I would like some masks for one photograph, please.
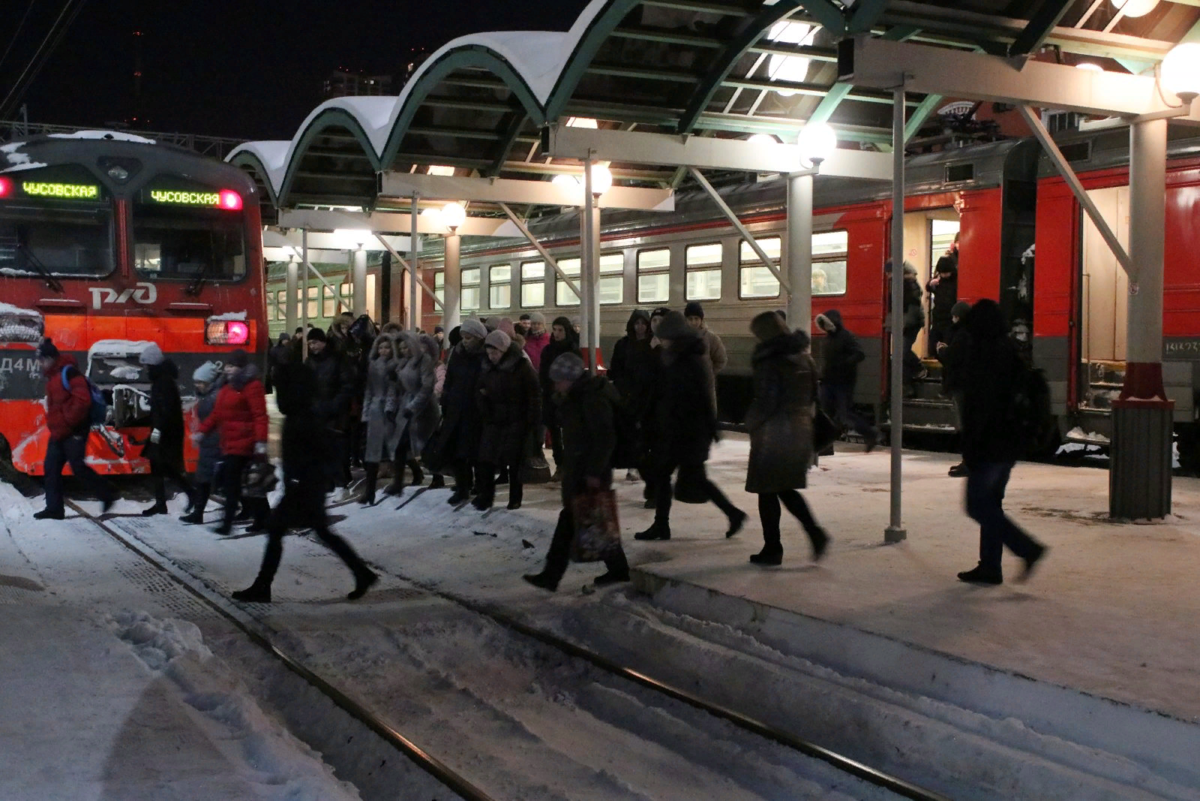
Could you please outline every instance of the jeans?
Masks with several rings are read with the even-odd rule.
[[[65,465],[69,463],[74,475],[84,481],[90,490],[103,500],[110,500],[114,494],[113,490],[85,463],[84,459],[89,432],[81,435],[72,434],[62,440],[52,440],[48,442],[44,462],[46,510],[61,515],[64,511],[64,501],[62,472]]]
[[[867,419],[855,411],[852,404],[853,390],[853,385],[844,385],[824,383],[820,387],[820,405],[829,415],[842,424],[850,426],[854,431],[865,439],[876,438],[878,433]]]
[[[570,552],[575,533],[573,514],[569,506],[561,510],[550,547],[547,555],[544,573],[556,583],[561,580],[569,562]],[[618,544],[617,548],[605,554],[603,560],[608,570],[613,573],[628,575],[629,566],[623,548]]]
[[[1028,559],[1040,553],[1042,547],[1003,513],[1002,505],[1006,488],[1014,463],[1010,462],[971,463],[966,483],[966,506],[968,515],[980,525],[980,566],[989,571],[1000,572],[1003,547],[1007,545],[1019,558]]]

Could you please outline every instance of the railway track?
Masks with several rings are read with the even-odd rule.
[[[356,696],[280,646],[268,627],[243,607],[225,598],[202,578],[174,564],[171,559],[110,520],[99,518],[70,502],[72,509],[139,557],[172,579],[179,587],[219,614],[265,653],[371,731],[378,738],[458,796],[469,801],[496,798],[417,742],[420,738],[403,733]],[[616,663],[576,643],[519,621],[504,611],[436,588],[376,564],[374,570],[417,588],[422,592],[495,624],[516,638],[532,641],[572,660],[579,660],[609,676],[723,721],[744,733],[821,762],[844,774],[900,797],[925,801],[944,801],[945,797],[730,709]],[[421,495],[418,490],[402,500],[401,508]]]

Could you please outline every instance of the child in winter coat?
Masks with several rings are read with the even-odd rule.
[[[194,476],[195,481],[192,511],[181,518],[182,522],[190,524],[203,524],[204,513],[216,475],[216,471],[220,458],[219,432],[213,431],[201,436],[198,445],[199,456]],[[206,362],[194,371],[193,380],[198,398],[193,409],[197,427],[212,414],[223,379],[221,372],[214,362]]]

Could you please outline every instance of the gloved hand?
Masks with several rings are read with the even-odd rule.
[[[161,437],[161,432],[157,429],[153,429],[150,434],[149,438],[149,442],[155,444],[159,444]]]
[[[267,454],[267,444],[264,442],[259,442],[255,444],[254,451],[255,456],[261,457],[265,457]]]

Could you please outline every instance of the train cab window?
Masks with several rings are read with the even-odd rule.
[[[686,273],[686,299],[690,301],[695,300],[717,300],[721,299],[722,259],[722,243],[714,243],[688,246],[685,253]]]
[[[638,251],[637,259],[638,303],[664,303],[669,301],[670,289],[670,250],[666,248]]]
[[[580,299],[561,276],[556,276],[556,305],[561,307],[581,305]],[[566,275],[573,279],[577,286],[581,286],[580,280],[581,274],[581,259],[576,258],[558,260],[559,269]]]
[[[184,179],[165,177],[154,180],[135,195],[131,213],[134,266],[139,276],[159,280],[196,280],[229,281],[242,279],[246,274],[246,244],[241,200],[238,196],[236,209],[223,200],[228,191],[205,187]]]
[[[489,309],[509,309],[511,305],[511,292],[512,266],[507,264],[489,266]]]
[[[104,189],[91,173],[79,167],[63,166],[19,171],[4,184],[8,189],[0,197],[0,270],[6,275],[38,275],[47,272],[64,277],[109,275],[115,266],[112,204]]]
[[[814,234],[812,238],[812,253],[813,261],[812,268],[811,291],[813,296],[841,295],[846,292],[847,274],[848,234],[844,231],[831,231]]]
[[[521,264],[521,308],[539,308],[545,305],[545,274],[546,266],[543,261],[529,261]]]
[[[624,279],[624,253],[616,253],[602,254],[600,258],[599,301],[601,305],[615,305],[623,302]]]
[[[460,301],[462,310],[478,310],[480,306],[480,290],[481,268],[462,269],[461,276],[461,290]]]
[[[771,298],[778,297],[780,293],[780,284],[772,271],[764,265],[756,252],[746,241],[742,241],[740,247],[739,282],[739,298]],[[781,245],[781,237],[768,237],[756,239],[759,245],[777,269],[780,263]]]
[[[434,295],[437,299],[439,303],[445,304],[445,271],[437,271],[434,275]]]

